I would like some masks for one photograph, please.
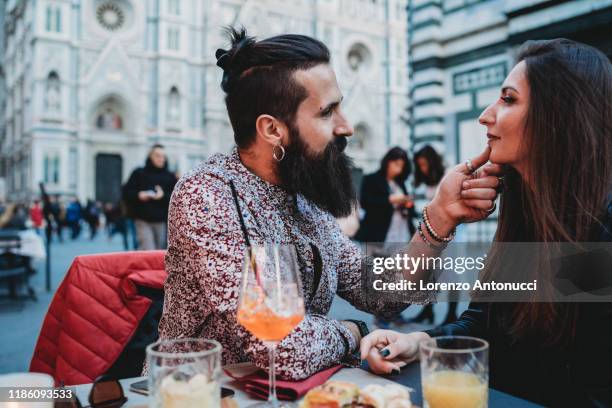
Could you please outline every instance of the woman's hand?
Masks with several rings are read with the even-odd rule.
[[[141,201],[145,202],[150,200],[151,198],[151,196],[149,191],[140,191],[138,194],[138,199]]]
[[[410,198],[409,196],[399,193],[397,194],[390,194],[389,197],[389,202],[393,205],[399,205],[403,206]]]
[[[157,185],[155,187],[155,196],[152,198],[155,200],[159,200],[163,198],[164,196],[164,192],[161,186]]]
[[[500,183],[497,176],[502,174],[502,166],[491,163],[487,164],[491,150],[488,145],[481,154],[471,160],[473,172],[471,172],[466,163],[459,164],[449,171],[442,179],[434,197],[428,208],[430,220],[435,230],[444,236],[448,235],[458,224],[479,221],[489,216],[497,195],[496,189]]]
[[[405,334],[389,330],[375,330],[361,340],[360,349],[361,359],[367,359],[369,366],[374,373],[381,374],[388,374],[399,370],[404,366],[418,358],[418,346],[421,341],[431,338],[425,332],[416,332]]]

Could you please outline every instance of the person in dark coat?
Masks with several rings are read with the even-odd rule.
[[[407,193],[405,182],[411,172],[411,166],[406,152],[399,147],[394,147],[386,153],[381,162],[380,169],[376,172],[365,176],[361,187],[360,202],[361,206],[366,212],[355,237],[357,241],[373,243],[393,242],[397,243],[408,242],[415,231],[413,220],[415,216],[413,201]],[[391,228],[396,228],[400,233],[394,235],[392,241],[387,240],[387,235]],[[399,221],[394,226],[393,221]],[[398,223],[404,223],[403,227]]]
[[[140,250],[164,249],[166,245],[166,237],[169,201],[177,180],[176,175],[168,170],[166,155],[162,145],[156,144],[151,148],[144,167],[134,170],[129,179],[123,188],[123,195],[133,217],[138,238],[138,246]]]
[[[387,251],[385,244],[396,244],[407,243],[415,231],[413,220],[415,216],[414,203],[412,199],[407,193],[405,183],[411,171],[410,161],[406,152],[399,147],[394,147],[388,151],[382,159],[380,169],[376,172],[365,176],[362,182],[360,200],[360,204],[365,211],[365,215],[355,236],[356,240],[369,244],[368,252],[379,253]],[[406,323],[399,313],[392,319],[386,319],[376,316],[375,321],[376,326],[380,328],[388,328],[392,323],[399,324]]]
[[[56,232],[59,242],[63,242],[63,235],[62,233],[65,220],[62,214],[63,210],[58,195],[49,196],[48,205],[43,206],[43,212],[48,222],[49,227],[51,232]],[[50,240],[52,234],[49,234],[48,237]]]
[[[66,209],[66,218],[65,216],[67,226],[70,228],[71,234],[71,239],[73,240],[77,239],[80,234],[81,230],[81,221],[83,217],[83,210],[81,205],[78,199],[75,195],[71,200]]]
[[[93,200],[87,200],[86,206],[84,212],[84,218],[88,225],[90,230],[90,239],[93,240],[97,234],[98,229],[100,224],[100,216],[102,212],[100,203]]]

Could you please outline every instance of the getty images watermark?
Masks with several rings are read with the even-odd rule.
[[[372,272],[377,275],[390,271],[396,272],[401,271],[414,275],[419,271],[432,271],[451,270],[460,275],[474,271],[480,272],[484,269],[487,254],[478,257],[462,256],[457,257],[427,256],[423,253],[419,256],[411,256],[405,253],[389,257],[381,256],[374,256],[372,262]],[[401,279],[397,281],[386,282],[382,279],[375,279],[372,284],[375,291],[473,291],[537,291],[537,278],[529,282],[497,282],[493,280],[484,282],[477,278],[474,282],[440,282],[420,279],[416,281]]]
[[[365,244],[363,250],[369,255],[362,266],[362,288],[370,296],[379,300],[413,302],[415,298],[460,301],[477,300],[487,302],[612,302],[612,243],[451,243],[441,254],[435,254],[424,244],[394,243]]]

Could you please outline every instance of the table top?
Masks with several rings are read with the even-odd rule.
[[[412,388],[411,397],[413,405],[422,406],[422,399],[420,375],[420,368],[418,363],[412,363],[403,369],[399,375],[379,376],[360,368],[344,368],[332,376],[330,380],[349,381],[362,387],[368,384],[378,384],[382,385],[394,382]],[[520,408],[533,408],[540,406],[530,402],[493,389],[489,389],[489,407]],[[123,408],[143,408],[148,407],[148,397],[129,391],[132,383],[146,379],[146,377],[139,377],[120,380],[128,400]],[[220,384],[235,391],[234,398],[240,407],[247,406],[257,401],[241,390],[239,383],[224,375]],[[82,404],[87,402],[91,384],[84,384],[76,386],[76,393]]]

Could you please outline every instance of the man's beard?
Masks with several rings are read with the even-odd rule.
[[[316,154],[310,153],[299,132],[294,126],[289,126],[291,144],[285,148],[286,152],[284,159],[278,163],[278,172],[284,188],[293,193],[299,193],[323,210],[338,218],[350,215],[357,203],[356,196],[351,174],[352,160],[343,152],[347,144],[346,137],[335,137],[334,141],[329,143],[323,152]]]

